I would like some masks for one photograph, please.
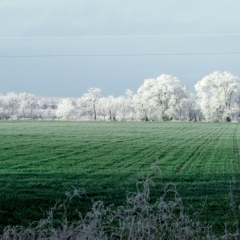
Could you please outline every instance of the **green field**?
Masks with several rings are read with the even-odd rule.
[[[117,205],[124,203],[126,192],[134,190],[136,181],[141,173],[149,173],[152,164],[158,165],[163,172],[155,177],[156,187],[152,189],[153,199],[161,195],[166,183],[172,182],[176,184],[178,192],[182,198],[186,210],[192,218],[199,212],[198,218],[202,221],[213,225],[216,232],[223,231],[225,222],[231,225],[240,217],[240,194],[240,157],[239,153],[240,139],[240,128],[238,123],[181,123],[159,122],[99,122],[29,121],[0,121],[0,131],[1,135],[0,148],[0,228],[8,225],[23,224],[42,218],[48,209],[59,199],[64,198],[65,191],[71,190],[72,186],[85,188],[88,194],[77,207],[83,212],[89,210],[92,199],[97,200],[101,199],[107,204],[113,203]],[[233,203],[233,209],[229,206]]]

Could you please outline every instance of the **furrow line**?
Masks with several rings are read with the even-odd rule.
[[[197,146],[183,162],[176,168],[176,172],[180,172],[189,162],[191,166],[193,163],[193,161],[191,160],[196,159],[197,161],[197,157],[200,153],[202,148],[203,150],[205,146],[210,143],[213,137],[214,136],[222,131],[222,127],[220,128],[214,129],[217,131],[211,132],[207,131],[206,134],[207,138],[206,140],[204,139],[202,143],[198,145]],[[224,130],[227,131],[227,129]]]

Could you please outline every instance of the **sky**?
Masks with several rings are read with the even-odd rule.
[[[37,96],[56,97],[79,97],[91,87],[101,88],[104,96],[110,95],[119,96],[124,94],[126,89],[136,92],[145,79],[154,78],[164,73],[176,76],[188,87],[190,91],[194,91],[194,85],[205,76],[215,71],[227,71],[240,77],[240,0],[234,0],[77,0],[0,0],[0,93],[5,94],[10,91],[31,93]]]

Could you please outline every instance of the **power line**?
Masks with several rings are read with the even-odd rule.
[[[236,52],[205,52],[199,53],[201,52],[183,53],[155,53],[157,54],[149,53],[139,53],[119,54],[52,54],[34,55],[0,55],[0,58],[39,58],[58,57],[129,57],[148,56],[183,56],[202,55],[235,55],[240,54],[240,52],[234,51]]]
[[[60,36],[55,36],[57,37],[51,36],[46,36],[48,37],[41,36],[31,37],[5,36],[0,37],[0,39],[79,39],[98,38],[152,38],[157,37],[155,38],[168,37],[192,37],[211,36],[240,36],[240,33],[195,33],[191,34],[166,34],[146,35],[101,35],[97,36],[99,35],[79,36],[66,36],[68,37]]]

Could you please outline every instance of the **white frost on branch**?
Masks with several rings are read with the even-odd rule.
[[[230,119],[234,113],[232,108],[234,104],[234,96],[238,91],[240,80],[237,76],[235,76],[230,73],[225,71],[223,72],[216,71],[210,74],[211,75],[206,76],[195,85],[195,89],[200,100],[200,105],[203,113],[207,121],[225,121],[227,118]]]
[[[73,107],[72,101],[68,98],[64,99],[62,99],[62,100],[58,105],[57,111],[56,112],[56,116],[61,119],[64,120],[70,120],[68,119],[73,118],[75,110],[74,105]]]

